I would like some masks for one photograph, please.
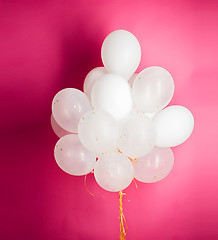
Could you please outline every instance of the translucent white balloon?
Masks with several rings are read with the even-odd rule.
[[[91,94],[92,88],[96,80],[103,76],[103,75],[107,73],[106,69],[103,67],[99,67],[92,69],[88,74],[85,79],[84,82],[83,87],[84,93],[89,97],[87,98],[91,99]]]
[[[131,88],[132,88],[134,82],[136,77],[138,74],[134,73],[130,79],[128,81]]]
[[[133,105],[131,93],[131,89],[127,81],[122,77],[118,75],[114,74],[106,74],[101,78],[97,80],[93,87],[91,97],[92,104],[95,109],[102,110],[107,112],[111,114],[114,118],[118,120],[129,114],[131,110]]]
[[[174,156],[172,150],[169,148],[161,148],[155,147],[150,154],[147,155],[137,159],[136,163],[133,164],[134,168],[134,175],[137,180],[146,183],[151,183],[159,181],[166,177],[170,172],[173,166],[174,162]]]
[[[124,155],[122,153],[116,152],[105,153],[101,158],[98,159],[94,168],[94,175],[97,182],[102,188],[108,191],[115,192],[120,191],[124,189],[129,186],[129,185],[133,179],[134,175],[134,170],[132,162]]]
[[[67,88],[58,92],[55,96],[52,103],[52,113],[55,120],[62,128],[70,132],[77,133],[78,131],[78,123],[80,119],[84,114],[92,109],[91,106],[90,102],[88,98],[84,93],[77,89],[73,88]]]
[[[133,34],[127,31],[123,30],[118,30],[109,34],[105,39],[102,45],[101,54],[102,60],[104,65],[108,72],[119,74],[123,76],[128,79],[130,78],[137,68],[140,62],[141,56],[141,50],[139,42]]]
[[[96,154],[101,153],[103,153],[116,149],[116,147],[118,136],[118,129],[117,124],[114,118],[109,114],[105,112],[96,110],[94,110],[85,114],[81,119],[79,123],[78,130],[78,135],[82,144],[89,150],[96,153]]]
[[[153,124],[153,122],[147,117],[141,114],[131,114],[126,117],[120,124],[120,135],[118,143],[118,148],[127,156],[133,158],[135,158],[143,156],[147,154],[151,151],[154,146],[155,140],[155,130]]]
[[[176,106],[171,106],[164,109],[157,114],[154,119],[154,122],[156,130],[156,140],[155,145],[161,147],[171,147],[176,146],[184,142],[191,134],[193,130],[194,126],[194,119],[190,111],[186,108],[181,106],[178,106],[174,105]]]
[[[96,162],[96,158],[94,154],[90,152],[81,144],[79,140],[78,135],[74,134],[70,134],[63,137],[58,141],[55,147],[54,153],[55,157],[57,163],[61,169],[69,174],[78,176],[85,175],[91,172],[93,169]]]
[[[173,96],[174,90],[174,83],[172,78],[168,71],[160,67],[149,67],[140,72],[137,76],[134,82],[132,90],[133,96],[133,100],[138,110],[149,113],[152,113],[162,109],[163,108],[168,105],[171,100]]]
[[[68,134],[72,134],[71,133],[65,130],[58,125],[54,118],[52,114],[51,113],[51,117],[50,119],[52,128],[55,134],[60,138]]]

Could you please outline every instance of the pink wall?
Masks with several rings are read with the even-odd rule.
[[[57,138],[53,133],[50,126],[50,107],[53,96],[63,87],[75,87],[81,89],[84,77],[94,67],[101,66],[100,51],[102,41],[112,30],[123,29],[131,31],[140,41],[142,49],[142,60],[138,71],[148,66],[157,65],[166,68],[174,77],[176,89],[172,103],[185,106],[193,112],[195,119],[195,129],[190,139],[184,144],[173,149],[175,156],[175,165],[171,174],[164,181],[154,184],[138,184],[137,190],[133,183],[126,191],[131,203],[124,199],[124,209],[129,229],[127,239],[138,240],[150,239],[155,240],[165,240],[218,239],[218,153],[217,149],[218,123],[218,69],[217,65],[218,53],[217,43],[218,39],[218,2],[207,0],[154,1],[130,0],[114,1],[82,0],[78,1],[62,0],[24,1],[26,0],[8,1],[1,0],[0,5],[0,92],[1,106],[0,131],[1,135],[0,180],[1,185],[0,210],[0,239],[7,240],[17,239],[64,240],[80,240],[117,239],[119,234],[118,207],[118,194],[109,193],[100,189],[95,182],[92,175],[88,175],[87,184],[94,197],[85,190],[83,177],[73,177],[62,172],[54,162],[53,149]]]

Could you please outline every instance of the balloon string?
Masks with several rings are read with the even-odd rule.
[[[136,188],[137,190],[138,186],[136,182],[135,178],[133,180]]]
[[[137,163],[137,159],[135,158],[128,157],[134,165],[134,163]],[[121,153],[122,153],[120,149],[118,147],[118,152]]]
[[[135,158],[128,157],[134,165],[134,163],[137,163],[137,159]]]
[[[88,189],[87,184],[87,175],[89,174],[86,174],[84,178],[84,183],[86,190],[90,195],[95,196],[92,192],[91,194],[91,191]],[[92,172],[91,171],[91,173],[92,173]]]
[[[119,239],[121,240],[125,240],[126,238],[126,233],[127,235],[125,228],[128,230],[128,229],[125,217],[123,213],[123,205],[122,201],[123,195],[127,195],[125,194],[121,191],[119,193],[119,209],[120,215],[119,213],[120,227],[120,234]]]

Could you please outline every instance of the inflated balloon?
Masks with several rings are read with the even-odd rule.
[[[115,192],[120,191],[126,188],[132,181],[134,177],[134,170],[132,162],[124,155],[122,153],[116,152],[111,152],[103,155],[98,160],[94,168],[94,175],[97,182],[102,188],[108,191]]]
[[[55,96],[52,103],[52,113],[55,120],[62,128],[68,131],[73,133],[77,133],[78,129],[78,123],[80,119],[84,114],[92,109],[91,106],[90,102],[87,96],[81,91],[77,89],[73,88],[67,88],[58,92]]]
[[[165,107],[171,100],[173,96],[174,90],[174,83],[172,78],[168,71],[160,67],[149,67],[140,72],[137,76],[134,82],[132,89],[133,95],[133,99],[137,109],[144,112],[151,113],[158,111]]]
[[[173,147],[178,145],[186,141],[191,134],[193,130],[194,126],[194,119],[192,114],[187,108],[180,106],[174,105],[176,106],[172,106],[168,107],[161,111],[155,116],[154,121],[156,132],[156,138],[155,145],[161,147]]]
[[[111,114],[115,119],[120,120],[131,112],[133,104],[132,100],[131,89],[127,81],[121,76],[114,74],[106,74],[101,78],[96,81],[92,89],[91,99],[92,105],[95,109],[102,110],[107,112]]]
[[[90,173],[93,169],[96,162],[96,158],[94,154],[90,152],[81,144],[77,135],[75,134],[71,134],[63,137],[58,141],[55,147],[54,154],[57,163],[62,170],[69,174],[79,176],[84,175]]]
[[[106,69],[103,67],[99,67],[95,68],[89,72],[84,81],[83,88],[84,93],[88,96],[89,99],[91,99],[91,94],[92,88],[96,80],[103,76],[107,73]]]
[[[127,80],[130,78],[137,68],[140,62],[141,56],[141,48],[139,43],[135,36],[131,33],[127,31],[123,30],[118,30],[109,34],[104,41],[102,45],[101,51],[101,55],[103,63],[108,72],[115,73],[121,75],[127,79]]]
[[[109,114],[103,111],[96,110],[92,110],[84,115],[81,119],[78,126],[78,135],[81,142],[87,149],[99,155],[99,153],[104,153],[106,152],[115,150],[118,137],[118,127],[116,122],[114,118]]]
[[[143,156],[147,154],[151,151],[154,146],[155,140],[155,131],[153,123],[149,118],[142,114],[129,114],[120,124],[120,135],[118,145],[119,149],[127,156],[133,158],[135,158]]]
[[[152,183],[157,182],[161,180],[167,176],[170,172],[173,166],[174,162],[174,156],[172,150],[169,148],[164,148],[154,147],[150,154],[147,155],[140,158],[137,158],[137,160],[134,164],[134,175],[137,180],[146,183]]]
[[[51,117],[50,119],[52,128],[55,134],[60,138],[68,134],[73,134],[69,132],[60,127],[55,120],[52,114],[51,113]]]

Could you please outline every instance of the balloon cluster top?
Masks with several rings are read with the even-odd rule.
[[[160,67],[155,66],[146,68],[139,73],[135,73],[140,62],[141,56],[141,49],[137,38],[130,32],[123,30],[118,30],[109,34],[105,39],[102,45],[101,52],[103,67],[98,67],[90,71],[86,77],[84,83],[83,92],[74,88],[66,88],[56,94],[52,103],[52,115],[51,120],[54,131],[60,138],[55,147],[55,158],[59,166],[66,172],[73,175],[84,175],[94,170],[94,175],[97,182],[104,189],[110,191],[120,191],[127,187],[134,178],[145,183],[156,182],[166,177],[172,168],[174,159],[172,150],[169,148],[181,144],[190,136],[194,126],[194,120],[190,111],[186,108],[178,105],[167,107],[173,97],[174,89],[174,80],[168,71]]]

